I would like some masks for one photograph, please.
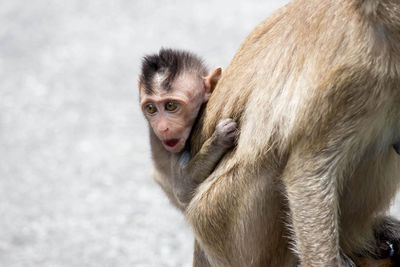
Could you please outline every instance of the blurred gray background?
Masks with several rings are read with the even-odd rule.
[[[205,58],[211,67],[226,67],[243,40],[254,26],[276,9],[285,4],[287,0],[218,1],[94,0],[31,0],[0,0],[0,267],[61,267],[187,266],[191,266],[193,236],[182,215],[170,205],[163,193],[150,177],[151,164],[146,124],[138,108],[137,81],[141,58],[144,54],[156,52],[161,47],[174,47],[192,50]],[[392,212],[399,214],[396,204]]]

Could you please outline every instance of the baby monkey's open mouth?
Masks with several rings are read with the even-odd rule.
[[[172,139],[164,141],[164,144],[169,147],[174,147],[177,143],[178,145],[179,139]]]

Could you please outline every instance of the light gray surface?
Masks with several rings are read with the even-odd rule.
[[[136,83],[141,57],[146,53],[156,52],[161,46],[189,49],[201,55],[214,67],[227,65],[245,37],[258,22],[287,1],[219,1],[93,0],[45,1],[0,0],[0,266],[10,267],[137,266],[191,266],[193,236],[180,213],[172,207],[156,184],[150,178],[150,159],[146,125],[139,111]]]

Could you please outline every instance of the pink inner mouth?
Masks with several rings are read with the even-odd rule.
[[[172,139],[164,141],[164,144],[169,147],[174,147],[177,143],[178,145],[179,139]]]

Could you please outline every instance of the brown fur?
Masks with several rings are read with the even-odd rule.
[[[207,261],[213,266],[292,266],[299,261],[302,266],[350,266],[351,262],[345,260],[345,254],[353,259],[363,255],[376,255],[374,231],[375,217],[385,212],[399,185],[400,161],[392,146],[400,136],[400,2],[396,0],[295,0],[263,22],[250,34],[221,78],[193,135],[192,141],[193,153],[198,151],[203,142],[212,135],[217,122],[223,117],[232,117],[239,123],[240,135],[236,149],[226,155],[208,179],[201,184],[186,211],[186,215],[193,228],[202,253],[195,259],[194,266],[207,266],[198,263]]]

